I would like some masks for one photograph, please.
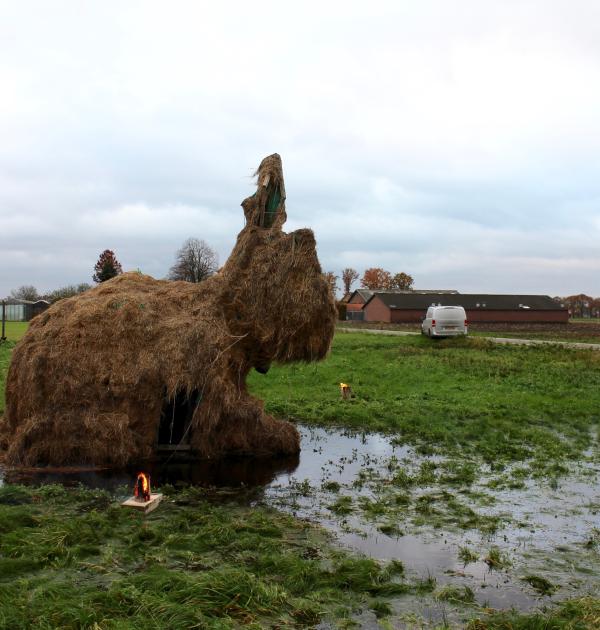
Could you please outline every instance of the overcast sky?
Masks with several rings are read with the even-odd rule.
[[[514,0],[351,2],[199,2],[0,0],[0,297],[22,284],[33,284],[41,291],[90,280],[100,251],[112,248],[126,270],[137,269],[164,278],[182,241],[191,236],[206,239],[224,262],[244,221],[240,201],[255,189],[250,175],[265,154],[281,153],[286,178],[288,229],[309,226],[315,231],[323,270],[380,266],[412,274],[417,288],[451,288],[463,291],[600,295],[600,1]]]

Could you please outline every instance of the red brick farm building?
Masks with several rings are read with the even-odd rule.
[[[463,306],[467,313],[467,317],[470,322],[519,323],[547,323],[566,324],[568,320],[568,309],[548,296],[539,295],[472,294],[415,292],[394,293],[374,291],[361,307],[364,322],[384,322],[393,323],[421,321],[428,307],[434,305]]]

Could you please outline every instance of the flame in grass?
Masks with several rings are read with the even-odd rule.
[[[146,502],[150,500],[151,495],[150,486],[150,477],[144,473],[140,472],[137,477],[134,489],[134,494],[136,498],[140,501]]]
[[[343,400],[347,400],[353,398],[354,398],[350,385],[345,383],[340,383],[340,387],[341,395]]]

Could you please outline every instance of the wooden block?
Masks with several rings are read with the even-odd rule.
[[[354,398],[354,395],[350,386],[348,385],[344,385],[341,389],[341,396],[343,400],[348,400]]]
[[[161,500],[163,495],[161,494],[151,494],[150,500],[145,502],[138,501],[135,497],[133,497],[125,501],[121,505],[124,507],[128,507],[136,509],[144,512],[142,513],[147,514],[152,511],[157,507]]]

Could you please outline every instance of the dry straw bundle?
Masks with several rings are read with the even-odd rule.
[[[293,425],[265,414],[262,403],[248,394],[245,377],[253,367],[264,373],[272,362],[311,361],[323,358],[329,350],[335,323],[335,305],[318,263],[313,232],[305,228],[288,234],[281,230],[285,219],[285,191],[280,157],[276,154],[265,158],[257,170],[258,191],[242,203],[247,222],[226,264],[218,274],[200,284],[162,281],[137,273],[125,273],[81,295],[57,303],[32,321],[28,332],[15,349],[8,377],[5,414],[0,423],[0,444],[10,465],[122,464],[150,457],[156,452],[160,419],[168,402],[183,397],[194,401],[191,420],[185,434],[192,450],[205,458],[230,453],[259,454],[287,454],[299,451],[299,434]]]

